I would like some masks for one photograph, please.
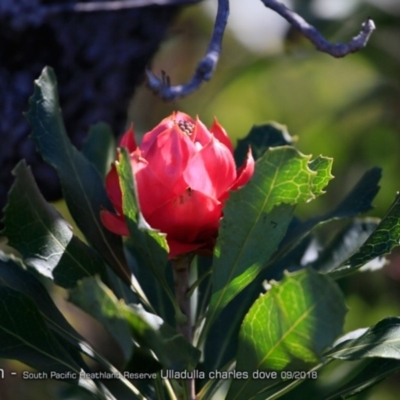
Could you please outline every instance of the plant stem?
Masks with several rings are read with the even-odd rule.
[[[193,254],[187,254],[172,260],[175,295],[178,306],[185,318],[183,319],[177,319],[177,330],[187,339],[190,344],[193,340],[193,330],[191,318],[191,306],[190,297],[188,296],[189,286],[189,270],[191,262],[193,259]],[[182,397],[191,400],[195,400],[195,379],[190,379],[186,381],[187,397]]]

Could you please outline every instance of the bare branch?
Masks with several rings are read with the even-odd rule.
[[[218,8],[212,37],[205,56],[198,64],[194,74],[190,81],[184,85],[170,86],[168,77],[163,71],[161,79],[156,76],[149,70],[147,71],[148,87],[152,90],[164,100],[171,101],[181,97],[183,97],[197,90],[204,81],[210,80],[218,62],[222,46],[222,41],[228,18],[229,12],[229,0],[218,0]]]
[[[266,7],[272,9],[288,21],[291,25],[297,29],[314,44],[317,50],[324,52],[334,57],[343,57],[351,53],[356,52],[365,47],[372,33],[375,29],[375,24],[371,19],[367,19],[362,25],[362,28],[359,34],[353,38],[348,44],[336,43],[338,44],[332,44],[325,39],[318,31],[317,29],[308,23],[300,16],[288,8],[283,4],[275,0],[261,0]]]
[[[187,84],[174,86],[170,86],[169,78],[163,70],[160,79],[149,70],[147,71],[148,87],[163,99],[169,101],[185,96],[193,92],[199,88],[203,82],[211,78],[219,59],[223,35],[225,30],[229,13],[229,0],[218,0],[218,9],[212,37],[205,56],[198,64],[193,76]],[[308,23],[299,15],[285,6],[285,5],[275,0],[261,0],[266,7],[272,9],[288,21],[292,26],[296,28],[316,46],[317,50],[327,53],[334,57],[343,57],[351,53],[356,52],[365,47],[375,27],[374,23],[370,18],[362,24],[362,28],[359,34],[352,39],[348,44],[336,43],[338,44],[331,44],[319,33],[317,29]]]

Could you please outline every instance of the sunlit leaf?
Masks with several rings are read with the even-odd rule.
[[[309,168],[317,173],[317,176],[313,180],[313,188],[312,190],[315,195],[319,195],[325,193],[323,190],[327,184],[333,177],[331,173],[332,164],[334,159],[327,157],[319,156],[308,164]]]
[[[149,227],[144,221],[139,209],[137,201],[135,184],[128,152],[125,148],[121,148],[120,159],[117,165],[117,169],[120,181],[123,201],[123,211],[131,237],[131,243],[135,250],[139,253],[142,260],[145,263],[155,276],[171,299],[174,298],[165,277],[165,267],[167,263],[168,247],[166,240],[165,235]]]
[[[307,269],[296,273],[287,275],[280,283],[274,284],[266,294],[261,295],[251,308],[244,320],[240,331],[236,370],[249,372],[249,380],[233,380],[227,398],[228,400],[249,398],[272,385],[277,384],[281,375],[277,373],[275,378],[253,379],[253,373],[260,371],[268,372],[297,370],[306,371],[321,361],[323,351],[330,346],[336,337],[341,333],[346,312],[343,296],[336,284],[325,275],[320,274],[310,269]]]
[[[321,191],[323,181],[327,184],[330,178],[330,163],[326,163],[323,167],[325,172],[317,172],[309,169],[310,156],[303,155],[289,145],[270,149],[257,161],[254,175],[251,180],[244,188],[232,193],[226,204],[215,251],[212,278],[213,288],[207,324],[210,324],[224,307],[259,274],[278,247],[292,218],[292,213],[296,204],[314,199]]]

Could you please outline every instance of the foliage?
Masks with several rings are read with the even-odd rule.
[[[334,342],[342,333],[347,308],[336,278],[357,272],[368,263],[390,252],[400,241],[400,213],[398,195],[383,220],[360,219],[358,215],[368,210],[378,190],[379,169],[368,171],[357,185],[331,212],[302,221],[293,215],[297,205],[309,202],[321,195],[330,180],[332,159],[320,156],[313,159],[294,148],[285,127],[271,123],[253,128],[246,140],[239,143],[235,156],[240,159],[243,148],[251,145],[257,158],[255,174],[249,184],[230,195],[226,203],[212,262],[199,257],[191,266],[197,275],[190,290],[194,318],[195,340],[191,344],[173,325],[183,318],[174,298],[164,235],[141,224],[133,177],[126,151],[122,150],[118,168],[124,201],[123,207],[131,237],[124,242],[101,225],[99,217],[102,208],[112,209],[102,184],[114,145],[109,131],[103,124],[92,129],[92,136],[100,135],[98,152],[95,139],[90,137],[82,152],[78,152],[67,140],[58,103],[54,72],[47,68],[36,82],[27,116],[33,128],[32,139],[45,160],[56,168],[70,213],[85,237],[85,241],[78,238],[60,214],[43,199],[26,164],[21,161],[14,170],[15,180],[5,212],[3,236],[18,255],[0,261],[1,316],[0,321],[0,356],[17,360],[80,388],[93,398],[105,399],[120,398],[127,390],[132,398],[190,398],[183,382],[187,373],[197,374],[196,389],[199,399],[212,399],[222,384],[230,383],[226,398],[275,399],[294,389],[297,398],[304,398],[308,385],[335,362],[344,364],[359,359],[365,364],[333,389],[321,382],[317,399],[345,398],[375,383],[399,369],[399,321],[397,317],[385,319],[367,330],[353,332]],[[42,277],[69,291],[69,301],[99,321],[109,332],[121,349],[123,366],[117,368],[99,354],[67,321],[55,305],[41,281]],[[311,262],[305,256],[318,236],[317,226],[333,224],[337,219],[349,222]],[[97,380],[83,354],[97,361],[108,378]],[[135,364],[150,372],[127,379],[124,373]]]

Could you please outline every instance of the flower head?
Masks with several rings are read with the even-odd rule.
[[[233,146],[225,131],[216,119],[209,130],[198,118],[194,119],[181,112],[176,112],[164,120],[151,131],[145,134],[139,148],[136,144],[132,128],[125,133],[120,142],[120,147],[125,147],[129,150],[132,168],[136,179],[140,208],[144,218],[151,227],[165,233],[170,252],[168,258],[173,258],[181,254],[192,252],[201,253],[210,253],[215,245],[224,202],[229,196],[229,191],[238,189],[249,181],[254,171],[254,160],[249,149],[246,161],[240,169],[236,170],[233,154]],[[117,213],[102,211],[101,218],[104,225],[110,230],[119,235],[129,235],[122,208],[122,196],[115,164],[106,178],[106,189]]]

